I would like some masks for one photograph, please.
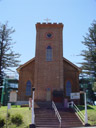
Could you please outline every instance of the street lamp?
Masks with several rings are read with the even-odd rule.
[[[84,94],[84,98],[85,110],[85,126],[88,125],[88,121],[87,108],[87,101],[86,94],[86,90],[82,91],[80,91],[81,95],[83,93]]]
[[[87,101],[86,94],[86,90],[84,91],[85,93],[84,94],[85,106],[85,125],[89,124],[88,123],[88,119],[87,110]]]
[[[32,99],[32,124],[30,124],[30,128],[36,128],[35,124],[35,120],[34,107],[34,98],[35,88],[33,86],[32,91],[33,92]]]

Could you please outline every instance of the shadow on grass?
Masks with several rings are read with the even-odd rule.
[[[78,104],[78,108],[81,110],[85,110],[85,106],[79,105]],[[88,109],[92,109],[93,111],[94,108],[88,105],[87,108]]]
[[[13,105],[10,107],[15,108],[20,108],[22,106],[18,105]]]

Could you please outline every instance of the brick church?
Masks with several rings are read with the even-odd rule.
[[[53,94],[54,90],[61,91],[63,91],[64,97],[70,100],[70,93],[73,92],[79,92],[79,73],[80,69],[70,61],[63,57],[63,24],[61,23],[57,24],[57,23],[50,24],[52,23],[37,23],[36,26],[36,48],[35,57],[30,60],[24,64],[20,66],[17,70],[19,74],[19,78],[18,97],[18,101],[23,102],[25,102],[29,100],[29,99],[32,95],[32,87],[35,87],[35,100],[38,101],[51,101],[53,98]]]

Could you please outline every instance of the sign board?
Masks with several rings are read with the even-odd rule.
[[[11,91],[10,93],[10,97],[9,101],[12,102],[16,102],[17,100],[17,92],[15,91]]]
[[[70,95],[70,99],[80,99],[80,93],[78,92],[74,93],[71,93]]]
[[[9,110],[10,108],[11,110],[11,103],[8,103],[7,105]]]

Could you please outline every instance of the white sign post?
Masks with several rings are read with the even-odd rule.
[[[7,106],[7,110],[6,121],[6,128],[7,128],[7,123],[8,113],[8,109],[11,109],[11,103],[8,103]]]
[[[7,109],[11,109],[11,103],[8,103],[7,107],[8,105]]]
[[[70,99],[73,99],[71,100],[76,99],[80,99],[80,93],[78,92],[74,93],[71,93],[70,95]]]

